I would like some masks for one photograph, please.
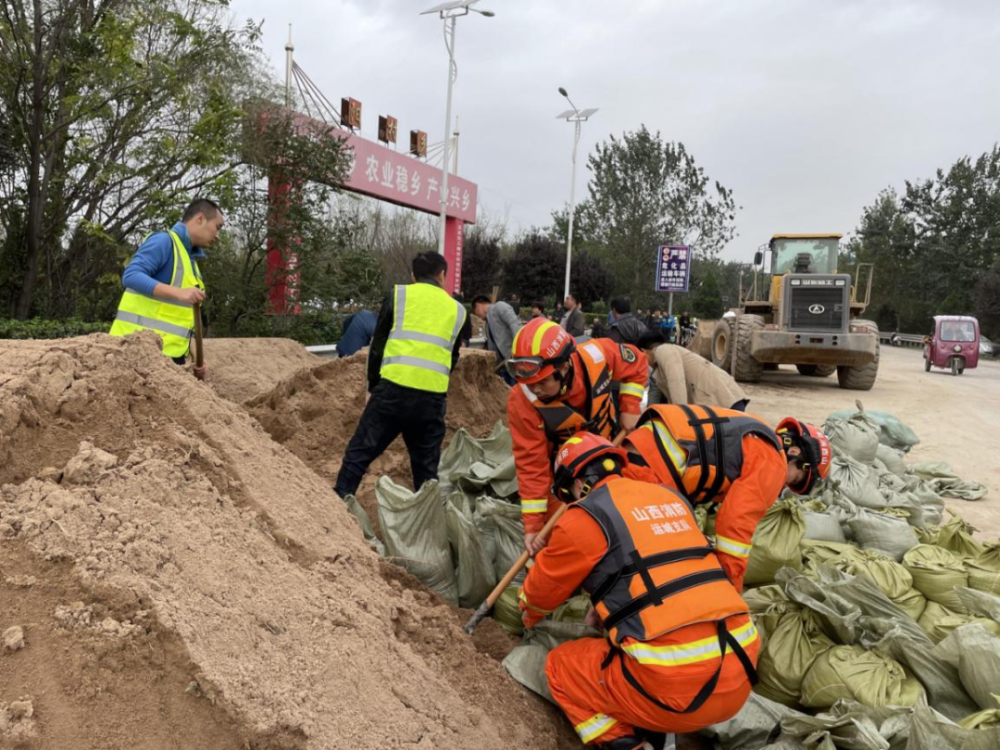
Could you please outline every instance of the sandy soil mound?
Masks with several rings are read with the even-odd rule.
[[[290,339],[278,338],[212,338],[205,340],[205,357],[209,370],[207,381],[218,394],[232,401],[240,403],[265,393],[300,369],[316,365],[325,360],[310,353],[299,343]]]
[[[107,748],[228,747],[235,738],[254,748],[436,748],[573,748],[572,732],[554,710],[513,683],[460,629],[458,614],[429,592],[418,590],[366,547],[354,522],[323,481],[272,439],[248,415],[163,359],[151,334],[122,339],[99,335],[64,341],[0,343],[0,547],[19,561],[3,574],[48,580],[45,567],[22,562],[28,554],[65,567],[85,590],[20,588],[7,582],[0,586],[0,629],[25,625],[25,648],[0,656],[0,667],[15,664],[21,679],[3,682],[0,701],[9,715],[16,702],[17,728],[35,733],[28,748]],[[127,742],[112,734],[88,736],[85,723],[74,726],[68,692],[85,713],[103,700],[131,700],[134,717],[105,716],[114,731],[130,735]],[[177,730],[159,742],[145,733],[146,722]],[[71,646],[49,667],[43,666],[58,646]],[[131,692],[160,682],[139,702]],[[68,621],[68,642],[52,634]],[[174,696],[174,704],[157,700],[157,689]],[[79,670],[57,668],[77,659]],[[90,632],[98,619],[103,633]]]
[[[332,485],[339,470],[345,449],[357,425],[364,407],[366,391],[366,353],[359,353],[348,358],[324,361],[311,368],[300,370],[265,394],[246,401],[245,407],[274,439],[290,450]],[[508,389],[494,373],[495,355],[481,350],[465,349],[452,376],[448,397],[446,445],[458,428],[464,428],[477,437],[485,437],[499,418],[506,422],[506,404]],[[412,480],[406,449],[400,437],[374,464],[359,489],[358,497],[375,523],[373,485],[380,475],[388,475],[395,481],[409,485]]]

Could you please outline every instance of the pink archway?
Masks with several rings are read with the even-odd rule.
[[[353,156],[347,178],[339,184],[339,188],[426,213],[440,215],[441,170],[406,153],[400,152],[297,112],[278,110],[291,115],[294,128],[324,133],[329,137],[345,140]],[[278,210],[272,212],[272,229],[267,239],[269,297],[271,312],[275,314],[299,314],[298,257],[294,247],[295,240],[282,240],[287,234],[279,231],[281,218],[280,206],[294,199],[295,188],[275,170],[270,176],[268,191],[270,204]],[[464,224],[474,224],[476,219],[477,187],[475,183],[453,174],[449,174],[445,244],[445,256],[449,264],[447,290],[452,293],[460,292]]]

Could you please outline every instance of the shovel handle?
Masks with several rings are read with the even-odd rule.
[[[471,635],[477,626],[488,614],[505,590],[528,562],[530,555],[526,549],[519,557],[490,594],[464,626],[464,630]],[[552,515],[538,534],[537,539],[542,540],[546,539],[569,506],[563,503]],[[626,436],[626,431],[622,429],[612,442],[615,447],[619,447]]]
[[[194,328],[195,338],[195,365],[200,368],[204,366],[203,336],[202,325],[201,308],[200,303],[194,303],[193,307],[195,330]]]

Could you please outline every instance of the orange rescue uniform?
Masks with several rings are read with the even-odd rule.
[[[683,497],[670,490],[615,476],[598,484],[582,502],[572,505],[556,525],[548,545],[538,555],[519,593],[525,626],[532,627],[581,587],[589,594],[607,631],[607,639],[591,638],[564,643],[550,653],[545,667],[549,689],[584,743],[602,743],[635,735],[638,728],[659,732],[692,732],[734,716],[749,697],[760,643],[745,603],[728,581]]]
[[[621,413],[638,414],[648,374],[648,363],[644,354],[631,345],[620,345],[608,339],[594,339],[577,346],[570,359],[572,366],[572,382],[567,392],[551,402],[542,404],[523,383],[512,387],[508,399],[508,421],[511,432],[525,533],[538,533],[559,502],[551,495],[553,456],[558,446],[578,431],[586,430],[610,439],[616,416],[611,399],[611,382],[619,382],[621,386],[619,400]]]
[[[693,503],[710,502],[718,505],[716,524],[716,548],[720,562],[737,591],[741,591],[754,532],[760,520],[783,491],[787,478],[787,459],[773,430],[757,417],[728,409],[689,405],[657,405],[646,410],[638,428],[629,435],[625,445],[632,459],[623,474],[628,477],[677,489]],[[723,445],[721,470],[717,467],[720,441]],[[703,431],[703,441],[697,439],[697,428]],[[701,455],[708,453],[707,462]]]

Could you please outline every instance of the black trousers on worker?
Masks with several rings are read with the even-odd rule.
[[[436,478],[445,430],[446,395],[404,387],[383,379],[374,388],[355,432],[347,448],[334,490],[342,498],[355,493],[371,463],[381,455],[398,436],[402,435],[409,454],[415,490],[425,482]]]

